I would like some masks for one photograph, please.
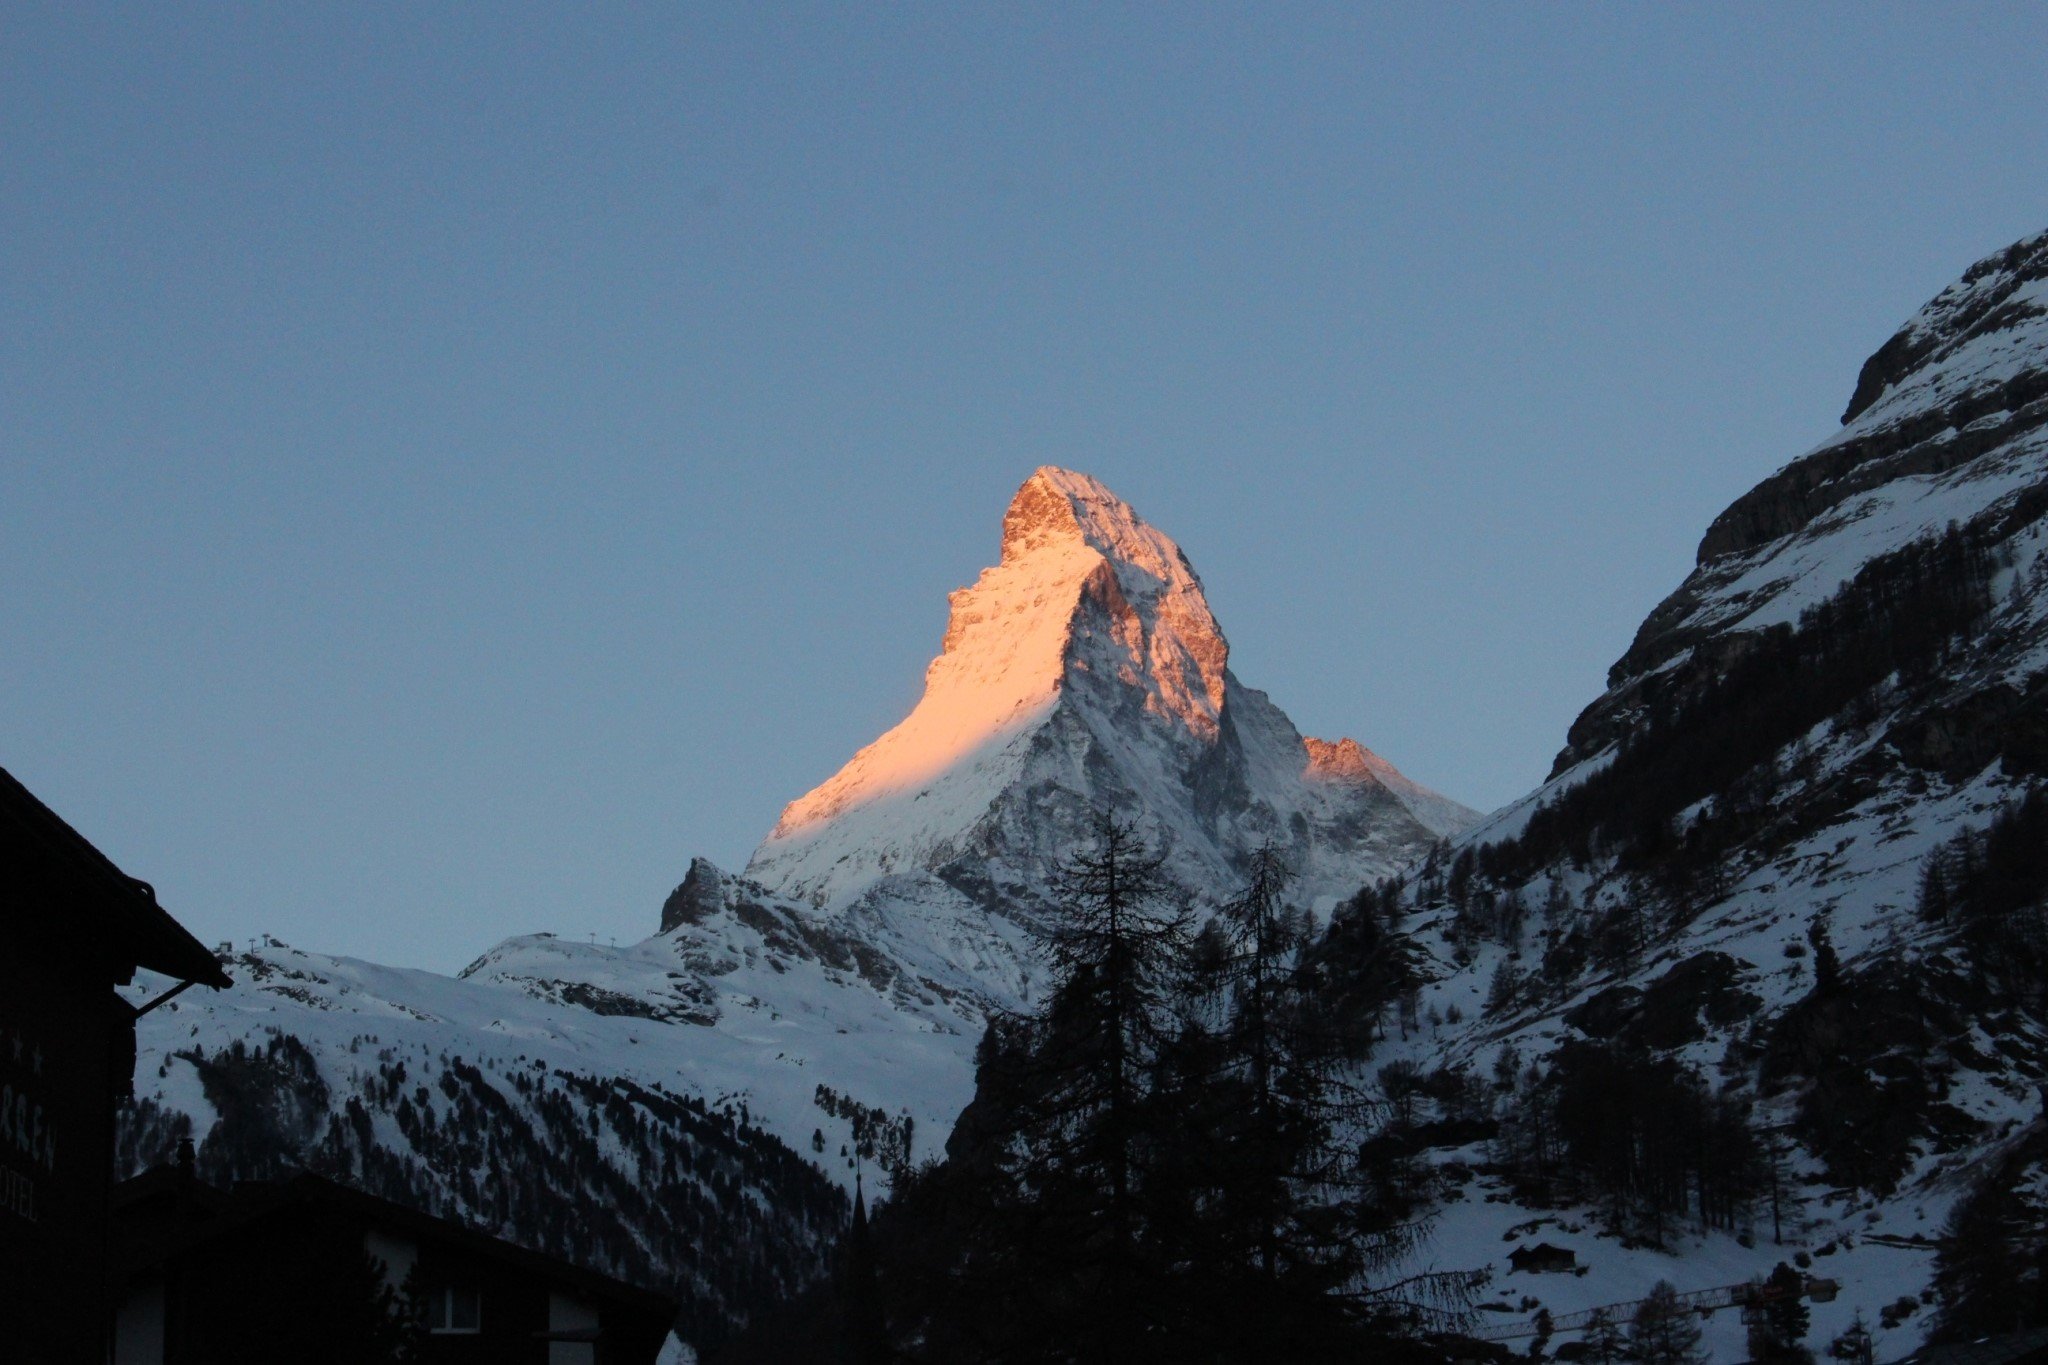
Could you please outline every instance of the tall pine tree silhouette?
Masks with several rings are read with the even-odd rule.
[[[840,1301],[841,1337],[840,1359],[847,1365],[886,1365],[892,1357],[883,1309],[875,1254],[860,1175],[857,1171],[855,1201],[841,1269]]]
[[[1095,1283],[1074,1308],[1085,1351],[1100,1349],[1113,1358],[1136,1354],[1149,1327],[1145,1306],[1158,1301],[1154,1277],[1140,1257],[1146,1215],[1142,1195],[1149,1129],[1147,1071],[1160,1050],[1191,916],[1185,892],[1164,873],[1164,859],[1128,820],[1102,810],[1094,817],[1091,845],[1061,862],[1053,882],[1059,912],[1038,937],[1055,975],[1045,1045],[1037,1050],[1039,1088],[1020,1174],[1070,1198],[1081,1219],[1071,1229],[1070,1257]]]

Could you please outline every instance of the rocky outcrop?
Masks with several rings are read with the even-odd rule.
[[[2048,423],[2048,375],[2037,369],[1979,388],[1867,435],[1830,444],[1787,467],[1738,499],[1712,523],[1697,552],[1700,564],[1743,553],[1804,528],[1818,516],[1856,494],[1899,477],[1944,473]],[[2040,318],[2043,313],[2036,309],[2015,316],[2022,321]]]
[[[2043,232],[1986,257],[1928,303],[1865,363],[1840,433],[1759,483],[1715,518],[1699,545],[1697,569],[1644,620],[1629,648],[1609,671],[1609,691],[1579,717],[1552,770],[1554,778],[1624,739],[1642,722],[1642,683],[1654,675],[1667,699],[1724,674],[1750,646],[1742,628],[1759,622],[1796,620],[1799,609],[1830,594],[1870,558],[1896,542],[1900,530],[1871,531],[1873,520],[1915,525],[1904,504],[1915,500],[1941,506],[1916,527],[1924,535],[1952,520],[2007,516],[2027,480],[2013,471],[2048,439],[2048,234]],[[1998,528],[1991,538],[2004,541],[2012,528]]]
[[[684,879],[665,900],[661,910],[660,931],[667,934],[682,926],[701,923],[724,908],[725,904],[721,882],[722,874],[709,860],[700,857],[693,859]]]
[[[1865,362],[1841,422],[1847,426],[1913,373],[1972,338],[2014,326],[2042,312],[2038,301],[2015,297],[2026,286],[2048,275],[2048,233],[2028,237],[1976,263]]]
[[[1843,499],[1896,477],[1943,472],[2048,421],[2048,379],[2037,362],[2048,306],[2048,232],[2021,241],[1980,261],[1921,310],[1865,362],[1843,420],[1846,431],[1744,494],[1711,524],[1698,550],[1701,565],[1796,532]]]

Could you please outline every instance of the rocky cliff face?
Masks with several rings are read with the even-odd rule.
[[[1710,672],[1743,648],[1743,637],[1829,597],[1871,559],[1947,523],[1976,519],[2026,485],[2048,412],[2048,232],[2025,239],[1979,262],[1908,321],[1864,366],[1840,431],[1739,498],[1713,522],[1699,545],[1697,569],[1645,622],[1609,677],[1610,689],[1576,724],[1552,776],[1591,756],[1625,734],[1636,688],[1662,670],[1685,667],[1689,652]]]
[[[822,906],[845,906],[891,876],[929,876],[955,886],[1000,886],[1008,896],[1042,883],[1047,866],[1074,845],[1093,808],[1112,807],[1135,816],[1171,851],[1176,872],[1194,888],[1224,887],[1253,848],[1278,844],[1313,893],[1342,895],[1413,860],[1440,835],[1470,824],[1475,814],[1418,786],[1347,739],[1348,767],[1319,766],[1309,744],[1263,694],[1240,684],[1228,668],[1229,648],[1192,567],[1178,547],[1093,478],[1048,466],[1032,474],[1004,514],[1000,561],[954,595],[942,650],[927,671],[925,692],[911,715],[789,808],[749,863],[746,875],[775,891]]]

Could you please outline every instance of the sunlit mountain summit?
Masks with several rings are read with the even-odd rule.
[[[1471,824],[1475,813],[1415,783],[1356,743],[1306,740],[1265,694],[1240,683],[1229,670],[1229,647],[1187,555],[1098,480],[1048,465],[1025,480],[1004,516],[1000,561],[954,594],[942,649],[927,670],[924,694],[908,718],[856,754],[836,775],[789,805],[746,872],[770,889],[820,905],[841,905],[889,876],[935,876],[957,885],[1028,884],[1073,844],[1093,808],[1127,811],[1170,847],[1175,872],[1196,888],[1226,886],[1247,853],[1267,842],[1282,848],[1308,893],[1343,894],[1407,864],[1438,837]]]

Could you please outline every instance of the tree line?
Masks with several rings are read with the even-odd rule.
[[[1917,898],[1918,915],[1927,923],[1955,928],[1972,950],[1971,961],[1980,978],[2004,988],[2039,1015],[2048,1000],[2048,789],[2036,787],[1998,812],[1984,830],[1963,832],[1933,851],[1923,863]]]
[[[1582,865],[1598,854],[1612,854],[1624,870],[1642,871],[1680,885],[1707,873],[1725,853],[1756,833],[1771,817],[1771,797],[1783,785],[1779,757],[1825,719],[1876,720],[1876,692],[1886,687],[1910,689],[1934,676],[1960,637],[1972,630],[1996,606],[1991,587],[1999,562],[1991,527],[1951,527],[1945,532],[1872,559],[1837,595],[1802,612],[1797,625],[1781,624],[1735,636],[1736,649],[1706,669],[1672,669],[1642,681],[1635,704],[1645,718],[1617,747],[1608,765],[1534,811],[1520,837],[1490,845],[1479,852],[1480,870],[1496,881],[1525,881],[1562,856]],[[1704,802],[1682,829],[1674,817]]]
[[[1583,1201],[1602,1207],[1616,1231],[1661,1246],[1681,1224],[1731,1232],[1748,1231],[1762,1202],[1772,1195],[1777,1172],[1769,1149],[1754,1127],[1748,1106],[1717,1092],[1695,1071],[1647,1048],[1574,1038],[1563,1043],[1540,1065],[1516,1075],[1511,1065],[1500,1079],[1505,1092],[1495,1158],[1527,1199],[1540,1204]]]

